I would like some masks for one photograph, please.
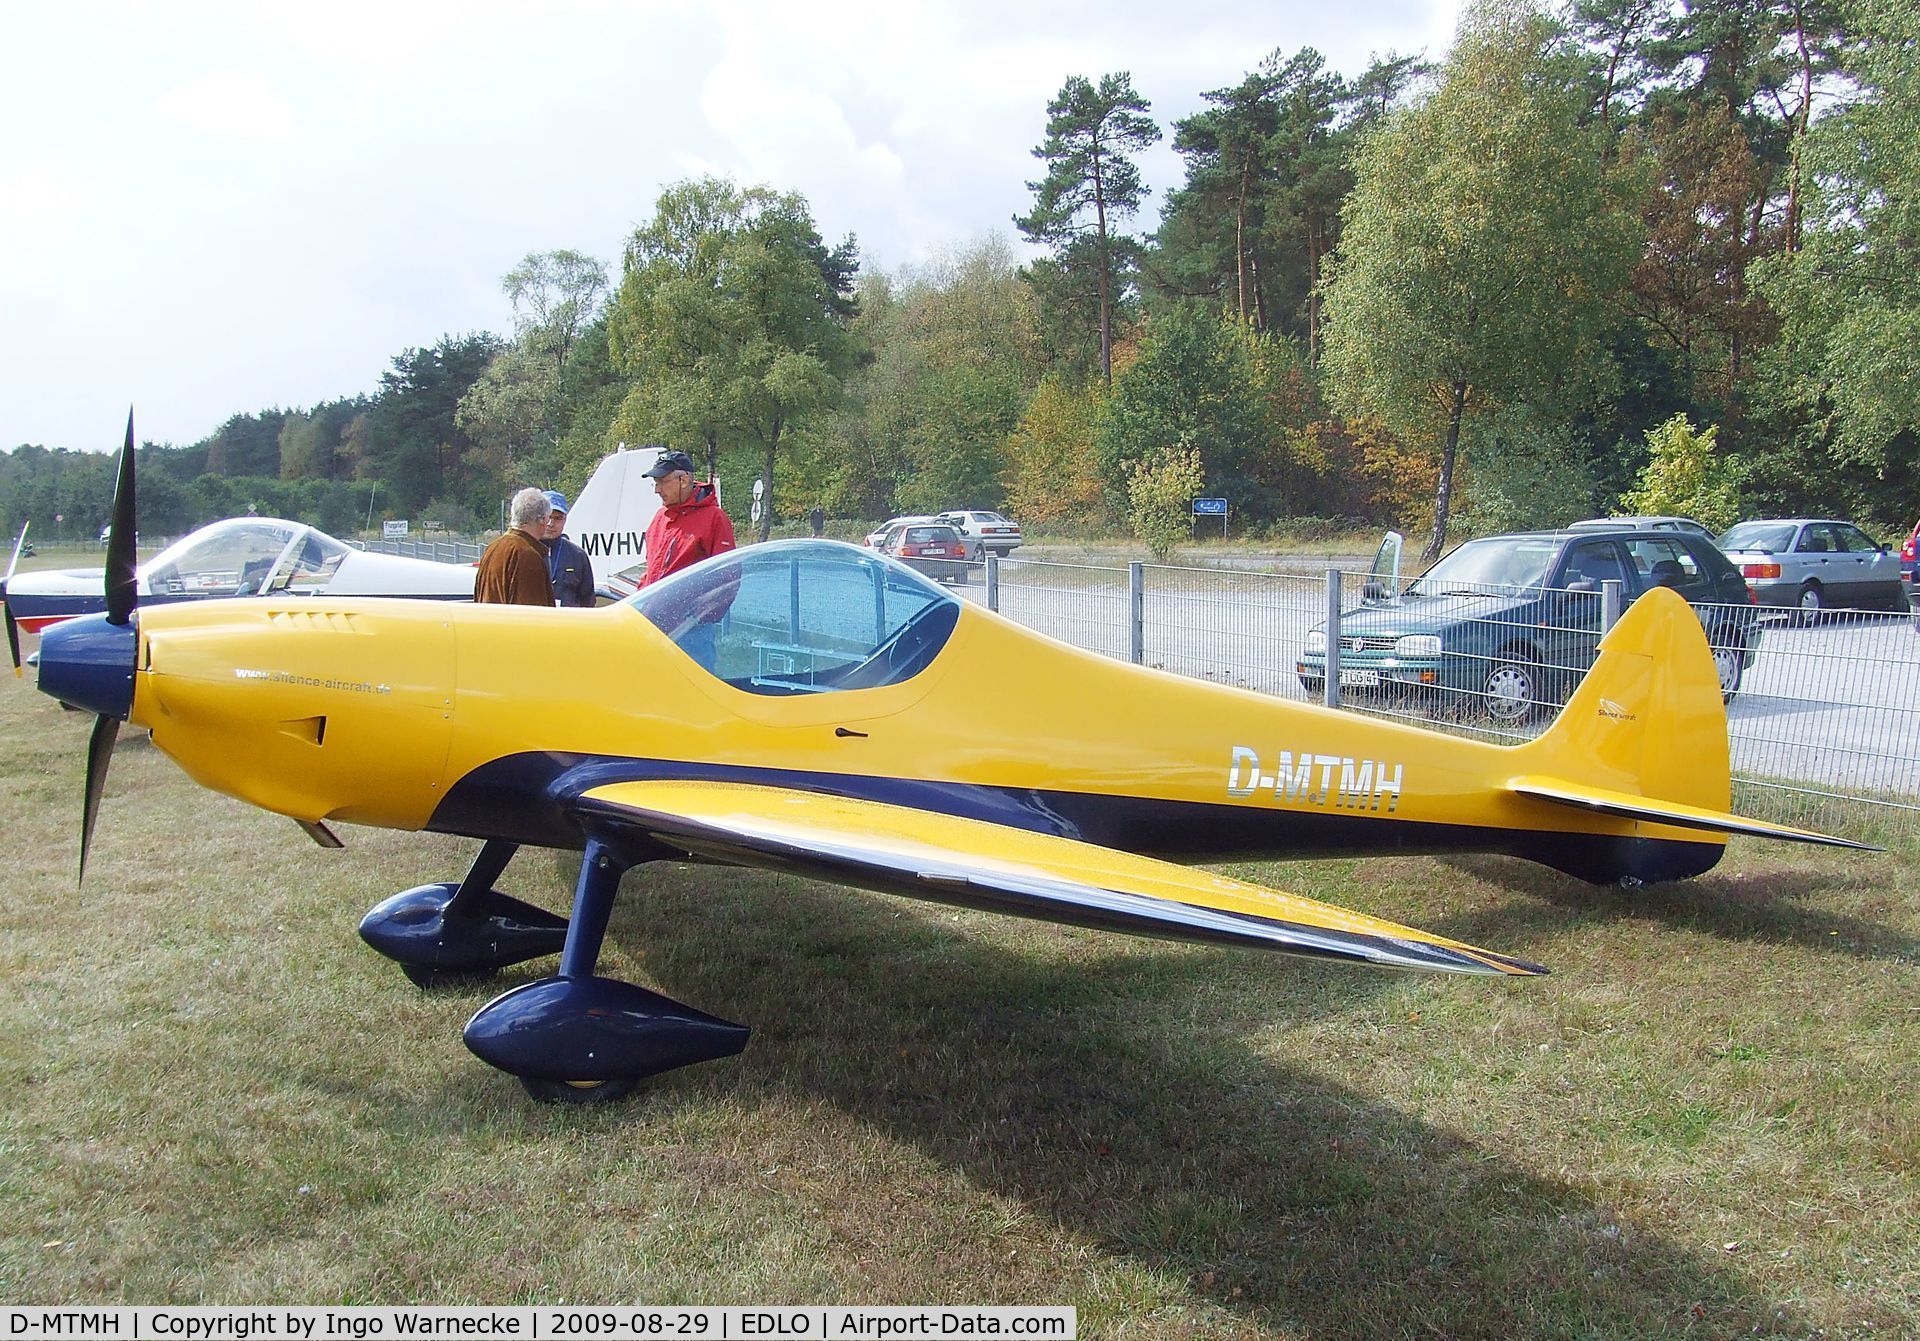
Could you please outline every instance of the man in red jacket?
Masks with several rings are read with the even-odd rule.
[[[650,522],[644,542],[647,565],[639,586],[645,588],[704,559],[735,549],[735,537],[730,520],[719,505],[713,484],[694,481],[692,459],[684,452],[666,450],[646,473],[653,480],[661,507]],[[730,608],[739,581],[735,573],[733,581],[699,594],[697,609],[688,609],[672,620],[671,636],[684,653],[711,672],[716,669],[716,639],[720,624]]]
[[[684,452],[667,450],[645,474],[652,479],[661,507],[650,522],[644,542],[646,568],[639,586],[646,587],[701,560],[736,548],[732,524],[718,503],[713,484],[694,481],[692,459]]]

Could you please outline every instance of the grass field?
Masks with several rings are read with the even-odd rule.
[[[118,747],[84,891],[74,888],[86,719],[35,694],[30,680],[0,683],[0,981],[0,1298],[10,1302],[1074,1303],[1084,1337],[1890,1337],[1920,1334],[1920,935],[1914,836],[1882,831],[1887,855],[1828,854],[1738,840],[1720,871],[1678,887],[1600,891],[1513,861],[1394,858],[1239,868],[1235,872],[1548,963],[1555,977],[1515,982],[1387,975],[1014,922],[765,875],[676,866],[629,876],[603,968],[757,1029],[744,1056],[664,1076],[620,1108],[543,1109],[464,1050],[458,1031],[491,990],[419,992],[355,938],[359,913],[392,890],[461,873],[474,842],[345,828],[346,852],[320,851],[290,822],[201,791],[137,735]],[[572,886],[570,855],[523,852],[502,887],[561,909]]]

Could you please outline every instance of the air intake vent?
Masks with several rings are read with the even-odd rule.
[[[268,613],[269,621],[275,628],[339,634],[360,633],[357,616],[348,612],[299,609],[275,609]]]

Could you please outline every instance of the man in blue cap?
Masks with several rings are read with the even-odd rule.
[[[654,465],[643,473],[652,480],[661,506],[651,519],[643,546],[647,566],[639,585],[643,588],[707,558],[733,550],[737,544],[730,519],[720,506],[714,485],[694,479],[694,462],[686,452],[662,449]]]
[[[568,511],[568,499],[559,491],[549,490],[543,494],[552,508],[543,536],[548,549],[548,569],[557,606],[592,608],[596,603],[595,582],[589,557],[583,549],[563,535]]]

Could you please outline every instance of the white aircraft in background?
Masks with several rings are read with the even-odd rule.
[[[217,521],[190,533],[137,567],[137,595],[142,606],[205,598],[285,594],[406,597],[471,601],[476,573],[471,563],[451,563],[364,551],[300,521],[250,516]],[[659,456],[657,448],[621,448],[602,460],[568,516],[566,532],[590,557],[597,589],[609,595],[630,594],[636,585],[621,575],[641,564],[645,530],[660,505],[645,472]],[[14,575],[10,567],[3,594],[10,625],[34,634],[58,622],[105,609],[101,569],[51,570]]]

